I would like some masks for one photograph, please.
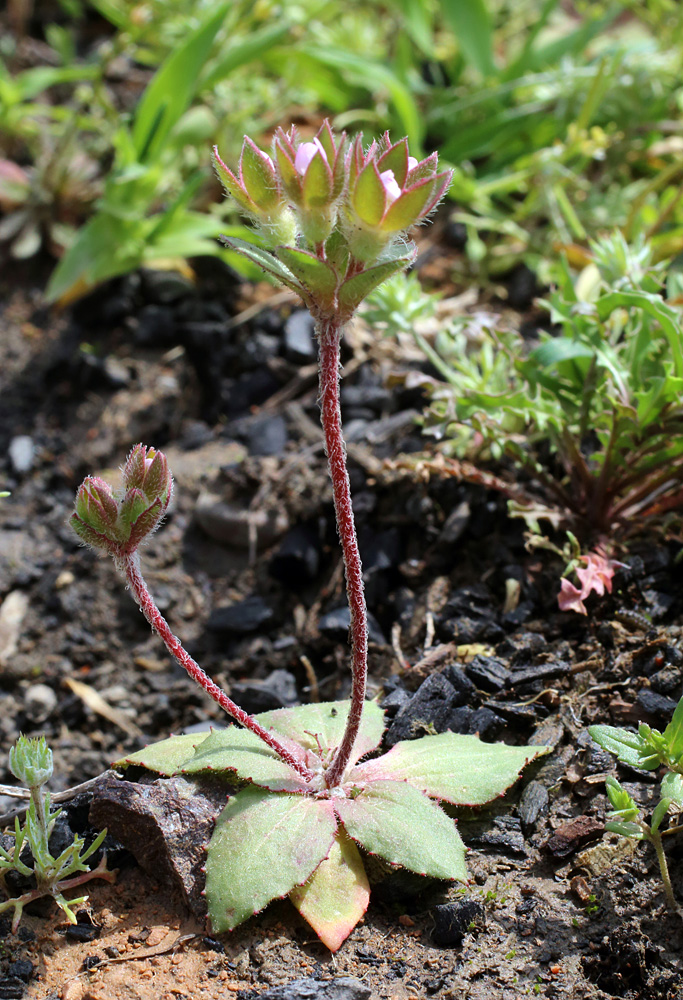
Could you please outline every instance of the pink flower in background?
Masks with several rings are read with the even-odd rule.
[[[587,565],[574,570],[581,584],[580,590],[566,578],[562,578],[558,602],[560,610],[567,611],[571,610],[583,614],[587,613],[583,600],[594,590],[599,596],[612,592],[612,584],[615,568],[626,567],[625,563],[610,559],[598,552],[592,552],[579,557]]]
[[[588,614],[582,599],[585,594],[580,590],[566,578],[562,578],[558,598],[558,604],[561,611],[574,611],[581,614]]]

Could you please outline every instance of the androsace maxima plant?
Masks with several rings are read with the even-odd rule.
[[[225,188],[255,225],[258,243],[226,238],[227,244],[299,294],[314,317],[319,345],[320,407],[351,612],[352,680],[351,701],[302,706],[249,716],[215,684],[181,646],[155,605],[139,569],[138,547],[143,537],[156,528],[168,505],[173,482],[163,453],[137,445],[123,469],[124,489],[117,497],[101,479],[86,479],[79,491],[71,524],[85,542],[110,553],[123,572],[139,606],[172,655],[240,727],[171,738],[125,758],[119,765],[138,764],[164,775],[208,773],[240,785],[218,818],[206,857],[206,894],[212,931],[230,930],[277,898],[288,896],[326,945],[336,951],[366,911],[370,896],[363,851],[427,876],[466,881],[465,849],[454,822],[438,803],[475,806],[499,797],[516,779],[524,765],[549,748],[484,744],[476,737],[447,733],[400,743],[378,757],[384,727],[382,710],[367,699],[367,616],[342,432],[339,398],[339,352],[342,329],[371,289],[412,263],[416,252],[405,231],[427,217],[449,186],[451,171],[437,172],[436,153],[419,162],[410,156],[406,139],[392,144],[387,135],[364,150],[361,136],[350,143],[324,123],[312,141],[300,141],[295,132],[277,131],[270,156],[245,137],[237,173],[230,170],[214,150],[214,163]]]

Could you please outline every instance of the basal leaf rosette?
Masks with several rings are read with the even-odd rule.
[[[165,454],[138,443],[132,450],[122,470],[124,489],[123,494],[115,494],[107,482],[98,477],[87,477],[79,488],[74,511],[69,520],[70,525],[83,541],[92,547],[106,551],[116,559],[133,554],[145,537],[156,529],[167,510],[172,496],[172,479]]]
[[[383,733],[383,713],[374,702],[366,702],[352,761],[338,787],[327,789],[323,776],[344,731],[350,703],[336,702],[279,710],[255,716],[259,723],[298,750],[308,767],[321,777],[318,782],[306,782],[249,732],[235,727],[167,740],[124,758],[116,766],[136,764],[167,774],[211,774],[240,779],[246,785],[232,797],[218,819],[208,849],[206,865],[206,895],[213,932],[229,931],[274,900],[287,896],[331,951],[337,949],[362,917],[369,903],[369,886],[362,855],[377,855],[390,863],[432,878],[467,882],[464,846],[454,820],[439,807],[441,800],[456,805],[481,805],[503,794],[518,777],[523,766],[551,748],[482,743],[477,737],[447,733],[398,744],[386,754],[365,761],[361,760],[377,750]]]

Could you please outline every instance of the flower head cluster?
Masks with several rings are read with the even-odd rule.
[[[335,310],[346,318],[378,283],[413,262],[413,249],[403,238],[406,231],[426,218],[444,195],[452,179],[452,170],[438,172],[436,152],[420,161],[410,155],[406,138],[392,144],[387,133],[364,150],[362,134],[349,144],[344,133],[336,137],[326,120],[312,140],[301,141],[295,129],[275,131],[271,156],[257,148],[250,138],[245,137],[237,176],[233,173],[214,150],[214,163],[222,183],[256,225],[277,262],[239,241],[226,239],[227,244],[247,256],[301,294],[308,306],[319,314]],[[375,274],[363,280],[360,275],[374,268]],[[342,291],[351,280],[356,283]]]
[[[124,493],[117,497],[106,482],[98,477],[89,477],[84,480],[77,494],[75,510],[70,519],[70,524],[82,540],[93,547],[105,550],[118,559],[135,551],[144,538],[156,529],[168,507],[172,493],[172,480],[165,454],[139,444],[133,448],[122,470]]]

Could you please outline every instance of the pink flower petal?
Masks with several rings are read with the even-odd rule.
[[[581,614],[588,614],[582,600],[585,594],[577,588],[566,577],[561,580],[560,592],[558,596],[558,604],[561,611],[574,611]]]
[[[295,170],[302,176],[305,174],[310,162],[319,151],[327,163],[327,156],[320,140],[316,137],[313,141],[300,144],[296,151],[294,163]]]
[[[384,187],[387,197],[387,201],[388,205],[392,204],[401,194],[401,190],[395,178],[394,171],[389,169],[380,173],[380,178]]]

